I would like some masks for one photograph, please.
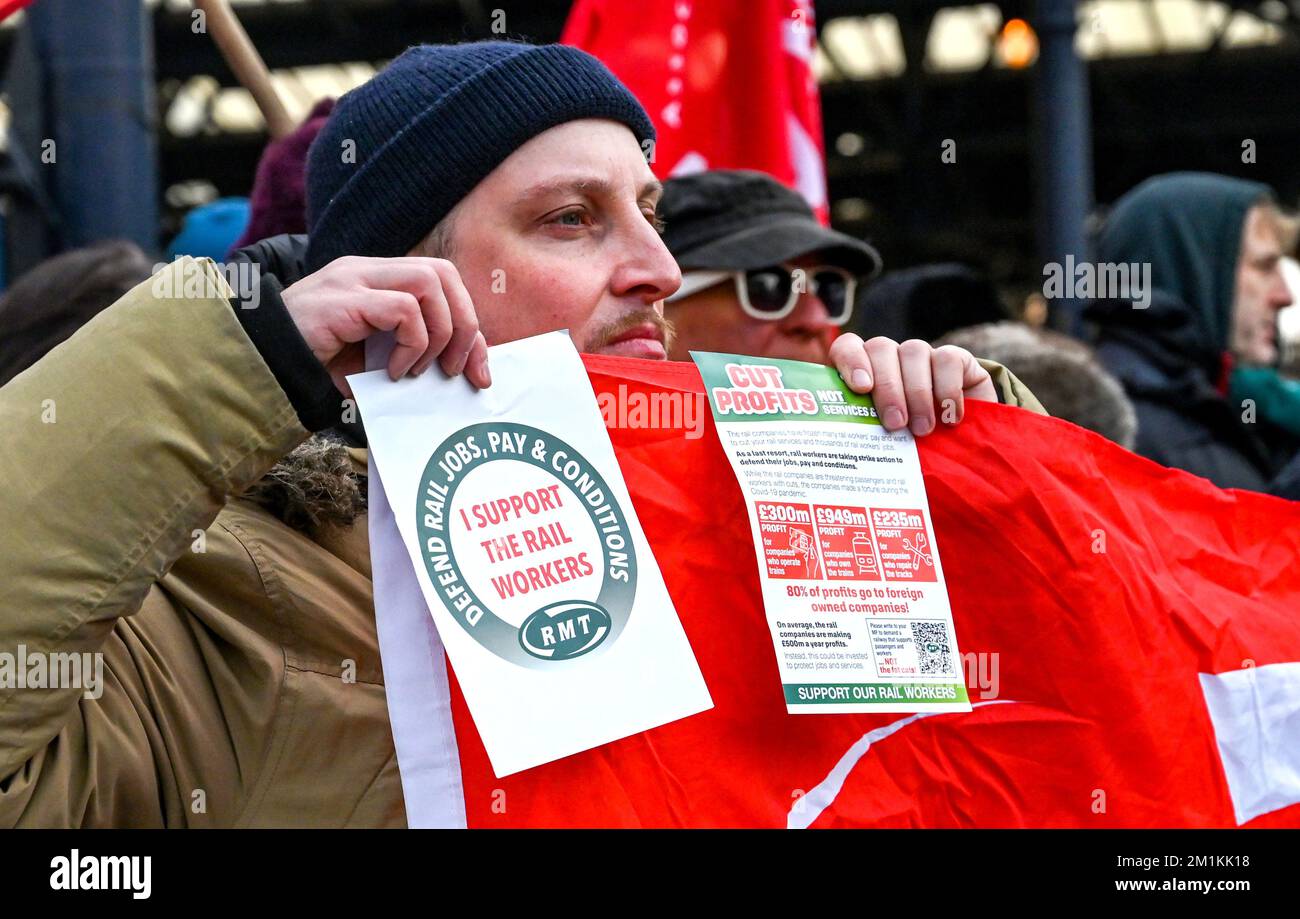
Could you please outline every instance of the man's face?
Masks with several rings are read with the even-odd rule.
[[[1281,248],[1280,231],[1273,213],[1265,207],[1257,206],[1249,211],[1244,225],[1241,251],[1238,263],[1230,345],[1231,352],[1240,363],[1255,365],[1271,365],[1277,360],[1277,312],[1292,302],[1281,272]]]
[[[666,306],[666,316],[676,330],[670,356],[672,360],[689,360],[689,350],[715,351],[828,364],[830,346],[837,333],[826,306],[809,288],[801,294],[793,311],[783,319],[774,321],[757,319],[746,314],[740,305],[734,282],[728,281]],[[814,253],[788,262],[792,267],[813,268],[824,262]]]
[[[483,334],[490,346],[567,327],[579,351],[658,359],[667,357],[666,329],[661,302],[681,284],[680,272],[656,230],[656,207],[661,191],[631,130],[615,121],[589,119],[565,123],[539,134],[508,157],[462,200],[452,215],[449,259],[455,264],[476,307]]]

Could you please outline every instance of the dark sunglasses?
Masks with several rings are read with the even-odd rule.
[[[686,298],[731,279],[735,285],[738,300],[745,314],[757,319],[777,321],[791,315],[802,293],[810,292],[820,299],[829,313],[829,321],[837,325],[845,324],[852,315],[857,283],[856,276],[845,269],[833,266],[802,268],[779,265],[742,271],[691,271],[684,273],[682,285],[667,301],[672,302]]]

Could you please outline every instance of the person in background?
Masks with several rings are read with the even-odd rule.
[[[1279,313],[1279,362],[1276,368],[1239,369],[1234,375],[1230,395],[1231,399],[1255,398],[1261,415],[1268,421],[1300,438],[1300,305],[1294,303]],[[1274,480],[1270,488],[1272,494],[1292,500],[1300,500],[1300,453],[1298,453]],[[1300,265],[1293,256],[1282,259],[1283,276],[1294,300],[1300,300]]]
[[[1300,379],[1300,262],[1293,255],[1282,259],[1282,270],[1285,282],[1293,300],[1291,305],[1281,310],[1278,315],[1278,342],[1279,350],[1278,371],[1286,376]]]
[[[880,256],[869,244],[820,225],[802,196],[764,173],[745,170],[714,170],[668,179],[659,209],[664,241],[682,272],[682,286],[665,301],[664,316],[672,329],[668,357],[674,360],[690,360],[690,351],[711,351],[839,365],[846,353],[888,349],[928,360],[934,349],[914,335],[901,346],[884,331],[862,329],[862,335],[840,332],[852,319],[859,292],[880,269]],[[982,360],[981,365],[992,376],[999,400],[1037,411],[1042,409],[1016,377],[995,363]],[[913,433],[924,434],[933,428],[933,421],[923,416],[914,420]]]
[[[1227,395],[1229,403],[1253,411],[1258,436],[1271,457],[1278,463],[1286,464],[1300,447],[1300,380],[1296,376],[1296,349],[1294,322],[1288,322],[1288,314],[1297,310],[1294,301],[1300,294],[1300,268],[1293,259],[1283,258],[1282,263],[1283,274],[1294,303],[1277,314],[1277,360],[1267,364],[1239,364],[1233,367]]]
[[[886,273],[864,293],[853,329],[863,336],[882,335],[899,340],[914,338],[932,342],[955,330],[979,324],[1000,322],[1012,318],[991,281],[981,273],[960,263],[937,263],[915,266]]]
[[[1206,173],[1178,173],[1153,177],[1118,200],[1101,231],[1097,248],[1101,264],[1126,264],[1150,275],[1150,288],[1142,297],[1114,297],[1093,302],[1085,314],[1096,326],[1097,353],[1102,364],[1119,379],[1136,408],[1138,419],[1137,452],[1158,462],[1208,478],[1219,486],[1264,491],[1296,449],[1294,440],[1285,449],[1269,444],[1257,412],[1228,398],[1235,368],[1273,366],[1277,360],[1277,313],[1292,301],[1280,269],[1281,256],[1290,245],[1291,228],[1266,185]]]
[[[1002,364],[1028,386],[1050,414],[1093,431],[1131,451],[1136,441],[1137,419],[1134,407],[1118,381],[1098,363],[1094,352],[1086,345],[1063,334],[1043,329],[1035,329],[1018,322],[1004,321],[978,325],[954,331],[939,339],[935,345],[953,344]]]
[[[745,170],[713,170],[667,180],[660,208],[665,242],[683,273],[682,287],[666,301],[665,315],[677,334],[669,356],[675,360],[689,360],[689,350],[718,351],[826,363],[833,340],[852,314],[857,291],[880,270],[880,255],[867,243],[820,225],[802,196],[766,174]]]
[[[165,252],[165,257],[168,262],[187,255],[196,258],[210,258],[217,262],[222,260],[248,224],[250,213],[249,200],[241,197],[226,197],[193,208],[185,215],[180,232],[172,239]]]
[[[285,137],[271,141],[264,150],[257,167],[251,196],[249,220],[244,230],[229,248],[231,252],[268,238],[283,234],[301,234],[307,232],[305,167],[309,148],[325,124],[336,103],[331,97],[317,101],[301,125]]]
[[[81,326],[150,276],[153,270],[152,262],[138,246],[126,240],[113,240],[66,252],[48,259],[23,275],[0,296],[0,387],[6,384],[76,332]]]

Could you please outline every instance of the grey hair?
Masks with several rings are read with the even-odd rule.
[[[1032,328],[1017,322],[1007,321],[973,326],[953,331],[937,341],[936,345],[953,344],[965,348],[973,354],[1003,364],[1028,387],[1051,414],[1096,432],[1131,451],[1136,441],[1138,423],[1135,409],[1119,381],[1101,366],[1091,347],[1057,332]]]

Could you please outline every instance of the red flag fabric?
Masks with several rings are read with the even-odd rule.
[[[576,0],[561,40],[584,49],[601,59],[644,104],[659,133],[651,166],[659,178],[717,168],[743,168],[764,171],[802,193],[824,224],[828,219],[823,137],[818,89],[811,68],[815,34],[812,0],[641,0]]]
[[[694,440],[686,427],[609,430],[635,506],[716,705],[713,710],[503,779],[495,778],[454,681],[453,704],[469,827],[1130,827],[1299,826],[1300,810],[1300,505],[1250,493],[1219,490],[1204,480],[1156,465],[1070,424],[999,405],[973,404],[961,426],[922,439],[920,456],[974,710],[965,714],[787,715],[762,605],[754,551],[743,501],[710,419]],[[586,357],[593,389],[610,400],[704,398],[694,365]]]
[[[33,0],[0,0],[0,20],[3,20],[30,4]]]

